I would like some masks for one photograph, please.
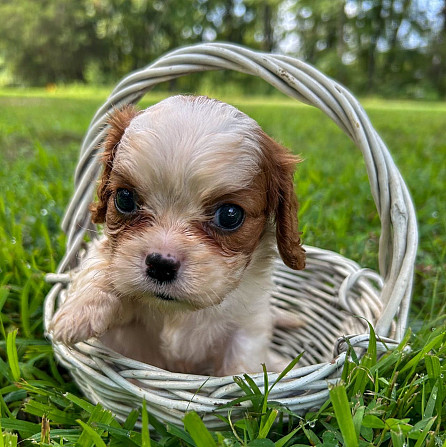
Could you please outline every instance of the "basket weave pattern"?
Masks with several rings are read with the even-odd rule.
[[[290,97],[319,108],[343,130],[363,154],[373,197],[381,220],[381,234],[378,254],[380,274],[360,267],[354,262],[333,252],[307,246],[307,268],[303,271],[293,271],[277,259],[273,276],[276,287],[272,294],[272,302],[276,306],[298,314],[306,325],[295,331],[275,330],[272,347],[290,359],[305,351],[299,367],[292,370],[273,390],[269,397],[297,412],[319,407],[328,397],[328,384],[336,380],[346,357],[347,344],[344,337],[348,336],[350,344],[356,348],[368,347],[367,320],[373,324],[381,340],[377,348],[383,351],[398,344],[406,328],[417,242],[417,229],[414,209],[406,186],[387,149],[358,102],[347,90],[312,67],[295,58],[261,53],[229,44],[201,44],[180,49],[166,55],[145,68],[126,77],[117,86],[93,118],[83,142],[75,177],[75,192],[67,209],[62,226],[67,235],[67,249],[56,273],[48,275],[48,281],[55,283],[45,301],[44,321],[47,328],[56,309],[65,298],[71,270],[79,265],[87,233],[90,238],[97,238],[96,229],[91,222],[88,206],[92,199],[101,167],[96,155],[106,131],[105,126],[108,113],[115,107],[137,102],[155,85],[190,73],[223,69],[237,71],[260,77]],[[172,373],[124,357],[106,348],[97,341],[88,341],[69,348],[60,343],[54,343],[55,356],[68,368],[81,389],[92,401],[101,403],[122,419],[145,398],[149,411],[164,421],[180,424],[185,412],[191,409],[204,414],[208,427],[217,427],[222,423],[212,415],[220,406],[241,395],[240,389],[231,377],[212,377]],[[260,387],[263,383],[263,374],[254,374],[253,379]],[[269,374],[269,382],[273,382],[277,374]]]

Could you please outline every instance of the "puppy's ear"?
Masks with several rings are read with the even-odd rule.
[[[265,165],[265,173],[267,180],[267,199],[268,201],[267,210],[269,214],[274,216],[276,224],[276,236],[279,253],[284,263],[291,268],[295,270],[299,270],[305,268],[305,250],[303,249],[298,228],[298,202],[294,190],[294,185],[293,178],[296,165],[300,160],[287,149],[276,142],[262,131],[260,137],[261,145],[264,153]]]
[[[98,186],[97,191],[98,201],[90,205],[90,210],[92,214],[92,221],[97,224],[104,223],[106,214],[108,200],[111,193],[109,189],[109,181],[115,155],[125,130],[129,125],[131,120],[138,114],[138,110],[132,105],[127,105],[122,108],[114,110],[110,115],[107,121],[108,126],[107,134],[102,144],[104,150],[101,156],[103,167],[103,171]]]

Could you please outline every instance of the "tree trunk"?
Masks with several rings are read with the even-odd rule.
[[[272,9],[271,5],[267,2],[265,2],[263,8],[263,33],[264,37],[263,42],[263,50],[267,52],[272,52],[274,45],[274,38],[272,24]]]

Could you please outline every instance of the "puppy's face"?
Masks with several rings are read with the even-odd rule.
[[[296,159],[285,149],[269,138],[252,119],[229,105],[203,97],[189,97],[177,96],[166,100],[140,113],[129,107],[115,112],[110,119],[110,128],[104,144],[104,171],[98,190],[98,202],[91,207],[95,223],[104,223],[110,249],[110,279],[119,294],[170,305],[198,309],[218,304],[241,283],[245,271],[256,262],[256,251],[271,243],[271,226],[276,223],[277,245],[284,262],[294,269],[303,268],[305,258],[297,229],[297,202],[294,194],[293,175]]]

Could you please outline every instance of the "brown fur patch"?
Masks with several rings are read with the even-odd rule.
[[[291,154],[289,150],[279,144],[262,131],[259,131],[259,139],[263,154],[262,172],[254,179],[249,189],[227,197],[220,197],[218,203],[233,203],[242,207],[246,213],[243,225],[234,232],[223,232],[208,225],[205,228],[208,234],[222,248],[222,253],[229,255],[238,253],[251,254],[261,239],[268,217],[273,216],[276,223],[276,235],[279,252],[285,264],[294,269],[303,269],[305,265],[305,252],[302,247],[298,225],[298,204],[294,191],[293,175],[298,158]],[[93,223],[104,223],[106,219],[110,235],[129,232],[133,228],[141,228],[150,224],[150,219],[138,212],[136,217],[121,216],[115,209],[112,196],[118,187],[130,187],[126,185],[117,186],[110,178],[116,153],[125,130],[138,112],[133,106],[127,106],[114,111],[109,118],[109,130],[103,143],[104,151],[102,155],[103,172],[97,191],[98,201],[90,206]],[[214,205],[218,201],[213,199]]]
[[[244,221],[240,228],[234,231],[226,231],[215,228],[210,224],[205,225],[212,237],[221,247],[224,255],[232,255],[240,253],[250,256],[253,252],[260,240],[264,230],[267,219],[267,212],[266,191],[263,178],[263,172],[256,176],[249,189],[242,190],[234,193],[223,196],[214,201],[215,204],[234,204],[239,206],[244,210],[245,214]]]
[[[274,215],[276,223],[276,234],[278,250],[285,264],[291,268],[297,270],[305,268],[305,251],[302,247],[300,236],[298,229],[298,202],[295,194],[294,187],[293,177],[296,165],[300,160],[287,149],[276,142],[261,130],[260,137],[261,146],[264,154],[264,170],[266,184],[268,213]]]
[[[127,105],[119,109],[114,110],[109,117],[108,122],[109,127],[105,138],[102,144],[104,150],[101,155],[101,159],[103,164],[103,172],[97,190],[98,202],[90,204],[90,210],[92,214],[92,221],[97,224],[104,223],[107,210],[107,206],[111,192],[109,185],[110,175],[112,170],[114,157],[115,157],[118,147],[125,130],[129,125],[131,121],[139,112],[133,105]]]

